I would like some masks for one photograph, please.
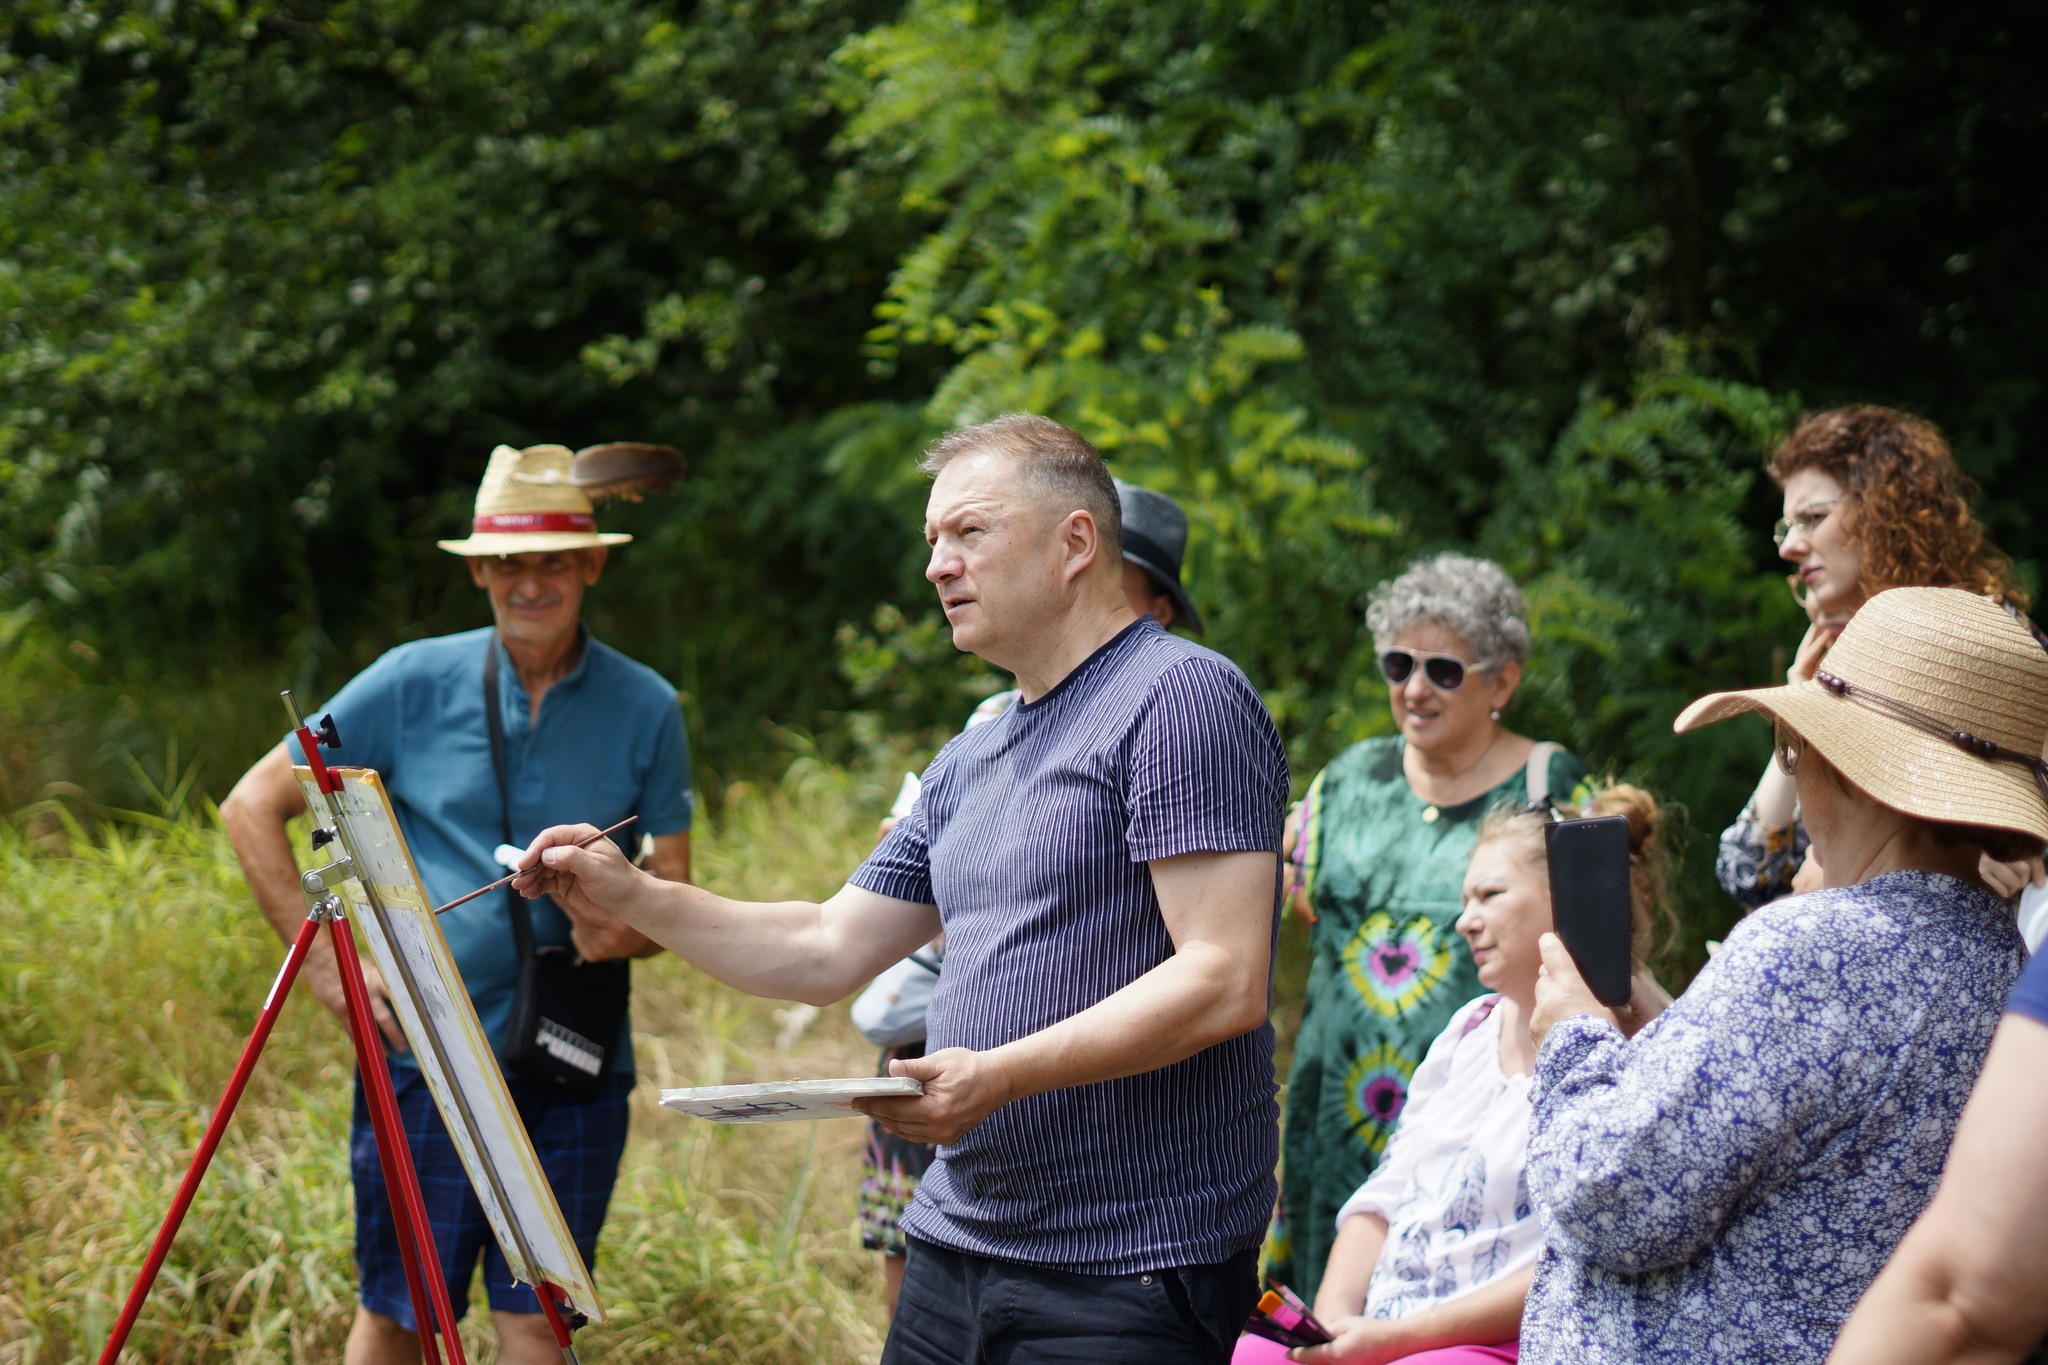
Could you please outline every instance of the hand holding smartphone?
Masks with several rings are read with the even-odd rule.
[[[1612,1008],[1624,1005],[1630,1000],[1633,971],[1632,947],[1633,925],[1629,868],[1629,823],[1624,815],[1553,821],[1544,831],[1555,929],[1596,999]]]

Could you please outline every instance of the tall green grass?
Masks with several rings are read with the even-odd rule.
[[[95,1360],[282,958],[282,947],[252,906],[215,817],[158,793],[166,809],[87,830],[59,814],[0,828],[0,1228],[0,1365]],[[631,1139],[595,1272],[613,1319],[578,1335],[585,1361],[840,1362],[875,1358],[884,1328],[877,1267],[852,1230],[862,1126],[853,1122],[725,1128],[659,1110],[658,1087],[792,1076],[864,1073],[875,1060],[837,1007],[817,1015],[742,996],[666,956],[636,969],[636,1041],[640,1073]],[[132,1339],[128,1359],[157,1362],[336,1361],[353,1311],[351,1205],[346,1156],[351,1058],[339,1024],[304,995],[288,1005]],[[751,899],[831,891],[866,850],[900,769],[885,761],[856,774],[800,759],[773,787],[734,786],[697,835],[697,876],[705,885]],[[472,1360],[492,1360],[480,1309],[464,1329]]]

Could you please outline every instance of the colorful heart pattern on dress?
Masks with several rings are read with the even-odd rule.
[[[1391,1044],[1383,1044],[1356,1059],[1346,1072],[1345,1099],[1350,1126],[1371,1153],[1377,1154],[1383,1149],[1404,1106],[1416,1062],[1404,1056]]]
[[[1399,925],[1383,910],[1368,916],[1342,953],[1346,973],[1361,999],[1378,1014],[1393,1018],[1433,992],[1449,973],[1454,961],[1450,947],[1427,916],[1417,916]]]

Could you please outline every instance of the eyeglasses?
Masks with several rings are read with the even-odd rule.
[[[1795,517],[1779,519],[1775,524],[1773,532],[1774,544],[1781,549],[1795,534],[1808,539],[1826,520],[1839,505],[1839,500],[1811,504]]]
[[[1420,662],[1425,677],[1432,686],[1441,691],[1455,691],[1465,683],[1468,670],[1475,667],[1458,656],[1445,653],[1418,651],[1398,647],[1382,650],[1379,655],[1379,665],[1384,676],[1390,684],[1397,687],[1406,683]]]
[[[1780,721],[1774,720],[1774,760],[1781,771],[1788,776],[1794,775],[1800,765],[1806,746],[1803,737]]]

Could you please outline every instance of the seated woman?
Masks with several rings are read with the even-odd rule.
[[[1460,880],[1486,814],[1547,796],[1576,798],[1588,768],[1558,745],[1518,734],[1506,720],[1531,649],[1526,599],[1504,569],[1490,561],[1449,553],[1427,557],[1372,592],[1367,617],[1396,732],[1360,741],[1340,753],[1311,783],[1285,843],[1295,912],[1311,922],[1309,974],[1284,1097],[1279,1207],[1270,1246],[1269,1273],[1315,1301],[1343,1202],[1374,1172],[1401,1112],[1412,1075],[1460,1006],[1480,992],[1481,983],[1453,928],[1460,911]]]
[[[1951,588],[1900,588],[1876,595],[1846,627],[1809,682],[1702,698],[1676,720],[1680,732],[1743,711],[1763,711],[1778,723],[1778,763],[1795,778],[1800,809],[1827,878],[1825,888],[1772,903],[1741,921],[1678,1002],[1642,1031],[1594,1002],[1562,948],[1547,938],[1534,1022],[1539,1041],[1527,1177],[1547,1238],[1523,1321],[1522,1357],[1533,1365],[1676,1365],[1680,1362],[1819,1365],[1846,1317],[1935,1191],[1961,1113],[2025,954],[2010,904],[1985,883],[1979,861],[2038,856],[2048,832],[2048,656],[2025,628],[1988,598]]]
[[[1482,823],[1466,870],[1457,931],[1470,945],[1480,982],[1492,990],[1458,1009],[1413,1076],[1407,1102],[1381,1164],[1337,1213],[1338,1229],[1316,1297],[1314,1312],[1335,1337],[1329,1345],[1292,1352],[1254,1336],[1241,1339],[1233,1365],[1284,1360],[1369,1365],[1396,1360],[1442,1365],[1513,1360],[1524,1300],[1543,1236],[1523,1179],[1534,1051],[1529,1025],[1540,964],[1539,939],[1553,928],[1543,832],[1548,810],[1496,811]],[[1653,923],[1665,914],[1662,814],[1647,792],[1618,784],[1595,792],[1583,810],[1561,811],[1566,815],[1624,815],[1629,820],[1635,959],[1639,968],[1651,945]]]

